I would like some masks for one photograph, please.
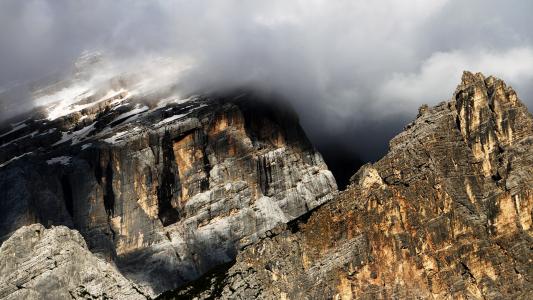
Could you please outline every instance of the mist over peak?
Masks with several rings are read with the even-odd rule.
[[[468,69],[505,78],[519,93],[528,106],[533,102],[533,46],[529,12],[533,10],[533,4],[527,1],[477,1],[440,0],[431,2],[415,0],[399,1],[290,1],[249,2],[233,1],[112,1],[23,1],[7,0],[0,3],[0,118],[4,119],[53,99],[35,98],[34,88],[58,81],[71,80],[84,57],[89,62],[95,58],[87,53],[102,53],[108,62],[90,71],[83,83],[91,86],[132,73],[140,74],[145,88],[167,90],[185,94],[200,91],[215,91],[243,87],[269,92],[274,91],[289,100],[299,114],[304,127],[315,144],[320,145],[322,140],[342,141],[342,147],[368,160],[375,160],[383,153],[387,140],[415,115],[417,107],[424,103],[433,104],[448,99],[462,71]],[[373,143],[378,133],[384,137]],[[353,137],[354,131],[364,134]]]

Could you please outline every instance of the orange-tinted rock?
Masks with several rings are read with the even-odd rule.
[[[238,256],[235,264],[213,273],[181,290],[165,294],[162,298],[169,299],[185,295],[201,299],[211,297],[230,299],[265,298],[274,299],[528,299],[533,293],[533,263],[531,218],[533,211],[533,119],[511,89],[498,79],[466,72],[452,100],[432,108],[424,107],[416,120],[390,142],[390,151],[384,158],[372,165],[365,165],[352,179],[352,185],[334,199],[320,207],[307,218],[277,228],[266,234],[261,241],[244,249]]]
[[[106,108],[86,109],[84,117],[68,115],[52,122],[30,119],[24,124],[39,134],[26,136],[26,131],[17,132],[0,140],[9,144],[0,155],[0,196],[0,236],[5,238],[20,226],[37,222],[47,226],[63,224],[78,230],[87,241],[90,250],[115,262],[123,274],[155,295],[197,278],[214,267],[233,260],[239,249],[258,240],[258,236],[280,224],[288,222],[331,199],[336,192],[335,180],[320,156],[308,141],[294,114],[288,109],[261,102],[251,94],[238,99],[199,97],[151,109],[143,106],[143,99],[113,99],[97,102]],[[30,153],[27,160],[17,159],[21,154]]]

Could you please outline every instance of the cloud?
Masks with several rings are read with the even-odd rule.
[[[102,51],[112,62],[117,72],[139,69],[139,65],[149,65],[160,58],[179,59],[185,58],[195,63],[185,74],[161,76],[155,82],[177,80],[183,90],[209,90],[245,86],[267,91],[273,91],[291,101],[300,115],[305,129],[318,146],[324,141],[335,141],[350,149],[361,149],[377,158],[381,155],[390,135],[416,114],[416,108],[422,103],[435,103],[450,97],[464,69],[500,76],[516,88],[520,97],[530,104],[533,98],[531,52],[533,41],[530,13],[533,9],[533,2],[522,0],[497,1],[423,0],[355,0],[351,1],[299,0],[244,1],[240,0],[153,0],[77,0],[2,0],[0,4],[0,87],[11,86],[53,74],[67,74],[76,58],[85,50]],[[0,96],[1,115],[11,108],[18,112],[34,103],[22,90],[7,97]],[[383,140],[376,140],[375,134],[383,136]],[[367,141],[376,148],[362,145]],[[157,66],[153,71],[150,76],[157,74]]]
[[[513,84],[519,90],[527,90],[533,80],[533,48],[527,47],[520,47],[497,51],[484,49],[466,50],[456,50],[449,52],[437,52],[422,62],[420,69],[415,72],[405,73],[393,73],[379,88],[376,96],[378,100],[375,104],[377,114],[384,113],[379,107],[386,105],[394,112],[412,113],[416,107],[424,103],[436,104],[441,101],[450,99],[460,79],[463,70],[470,70],[475,72],[482,71],[486,76],[493,75]],[[525,98],[528,104],[533,104],[533,99]]]

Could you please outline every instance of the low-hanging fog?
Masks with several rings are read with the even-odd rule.
[[[0,118],[4,119],[34,106],[34,100],[20,87],[52,74],[63,74],[84,51],[99,51],[124,68],[134,68],[156,57],[164,57],[187,62],[186,73],[179,76],[180,85],[190,90],[213,90],[237,87],[250,87],[265,91],[272,91],[289,100],[298,112],[306,132],[323,153],[329,153],[329,163],[348,169],[361,161],[377,160],[386,150],[388,140],[416,115],[418,106],[424,103],[431,105],[450,98],[464,69],[499,76],[517,90],[520,97],[529,107],[533,106],[533,29],[530,15],[533,10],[533,2],[526,0],[495,1],[419,0],[288,1],[284,0],[260,1],[217,0],[209,1],[78,0],[3,0],[0,4],[0,91],[17,90],[0,99]]]

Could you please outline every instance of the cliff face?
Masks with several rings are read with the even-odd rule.
[[[303,133],[294,114],[282,107],[263,104],[249,94],[211,97],[205,96],[180,100],[160,95],[141,96],[128,92],[128,83],[118,82],[111,92],[84,94],[71,104],[51,106],[0,130],[0,288],[0,298],[42,298],[45,294],[54,298],[150,298],[164,291],[163,300],[183,297],[243,299],[460,298],[467,299],[528,298],[533,292],[533,231],[533,119],[514,91],[499,79],[466,72],[451,101],[433,107],[421,106],[417,119],[390,142],[390,152],[377,163],[364,165],[352,178],[347,190],[337,195],[334,179]],[[65,225],[82,233],[60,226],[47,229],[40,225],[21,226],[34,223]]]
[[[234,259],[239,249],[257,240],[259,235],[279,224],[288,222],[332,198],[336,190],[335,181],[319,154],[315,152],[298,123],[297,117],[289,110],[264,104],[249,94],[214,97],[194,97],[185,100],[134,96],[119,81],[113,91],[79,96],[79,101],[62,108],[61,103],[35,113],[27,119],[7,126],[0,135],[0,238],[4,240],[19,227],[29,224],[62,225],[78,230],[85,239],[90,250],[99,256],[116,263],[121,273],[153,295],[195,279],[217,265]]]
[[[533,119],[512,89],[496,78],[466,72],[451,101],[430,108],[423,105],[416,120],[390,142],[390,152],[374,165],[365,165],[352,178],[352,184],[333,200],[320,207],[309,216],[268,232],[265,238],[238,254],[235,264],[227,266],[180,290],[164,294],[162,298],[170,299],[185,295],[206,298],[210,297],[238,299],[258,298],[285,299],[417,298],[508,299],[529,298],[533,292],[532,214],[533,210]]]
[[[76,231],[63,226],[47,229],[38,223],[18,229],[0,248],[0,299],[105,299],[110,297],[118,299],[147,299],[147,294],[119,273],[116,268],[104,260],[96,257],[88,249],[83,237]]]

